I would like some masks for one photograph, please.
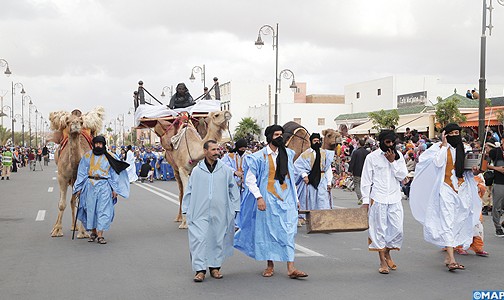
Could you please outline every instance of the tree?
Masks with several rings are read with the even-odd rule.
[[[397,110],[395,109],[388,112],[387,112],[382,109],[383,110],[381,110],[377,112],[370,112],[368,115],[372,122],[374,126],[371,128],[373,128],[379,131],[382,129],[386,128],[390,128],[392,126],[396,126],[398,125],[399,115]]]
[[[441,128],[443,128],[449,123],[458,123],[466,121],[466,117],[462,114],[458,108],[458,104],[460,103],[460,100],[456,98],[450,98],[446,100],[442,100],[441,97],[437,97],[438,102],[436,105],[436,110],[435,114],[437,122],[440,124]]]
[[[11,130],[6,128],[7,127],[0,126],[0,146],[2,145],[6,145],[8,140],[10,139],[12,135]]]
[[[243,138],[250,142],[256,138],[254,137],[260,135],[261,131],[260,127],[259,126],[256,121],[250,117],[245,117],[247,118],[242,118],[237,127],[235,130],[234,137],[235,141]]]

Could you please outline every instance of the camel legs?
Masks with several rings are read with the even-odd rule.
[[[53,227],[51,234],[52,237],[61,237],[63,236],[62,225],[62,221],[63,213],[66,207],[66,197],[68,185],[66,181],[60,176],[58,176],[58,180],[60,189],[60,197],[58,205],[59,210],[58,214],[57,219]]]
[[[72,194],[71,201],[72,217],[72,221],[71,230],[74,231],[78,231],[77,237],[78,239],[89,238],[89,234],[86,231],[82,225],[80,221],[76,223],[75,221],[77,208],[78,210],[76,196]],[[76,227],[74,227],[74,224],[76,224]]]
[[[183,192],[184,191],[188,184],[189,173],[184,168],[180,168],[179,171],[182,184],[183,188]],[[186,229],[188,228],[185,215],[182,215],[182,222],[180,226],[179,225],[179,229]],[[180,196],[179,194],[180,203],[179,204],[179,210],[181,210],[182,202],[182,198],[183,194],[182,192]]]
[[[177,168],[174,168],[174,174],[178,185],[179,191],[179,209],[178,214],[175,220],[173,221],[178,222],[182,222],[182,210],[181,212],[182,203],[184,188],[180,175],[180,174]]]

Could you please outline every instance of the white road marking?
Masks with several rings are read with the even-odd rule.
[[[52,177],[52,180],[56,180],[57,178],[56,177]]]
[[[37,216],[35,220],[36,221],[43,221],[45,218],[46,210],[39,210],[37,214]]]
[[[53,192],[54,188],[55,187],[49,187],[48,190],[48,192]]]
[[[295,244],[295,249],[303,253],[296,253],[295,256],[300,257],[307,257],[311,256],[321,257],[325,256],[317,252],[307,248],[299,245],[300,244]]]
[[[179,196],[175,194],[152,185],[141,184],[134,182],[135,185],[159,196],[171,202],[176,205],[179,205],[178,197]],[[294,255],[297,257],[323,257],[324,255],[319,253],[315,251],[302,246],[298,244],[295,244],[295,248],[299,252]],[[167,196],[161,193],[167,194]]]
[[[137,186],[143,189],[150,191],[150,192],[159,196],[171,202],[176,205],[179,205],[178,197],[177,199],[174,199],[168,196],[164,195],[163,194],[152,189],[151,188],[141,184],[135,183],[133,183]]]

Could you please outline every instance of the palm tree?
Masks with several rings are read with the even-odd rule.
[[[11,130],[6,128],[7,127],[0,126],[0,145],[5,145],[9,139],[10,139],[12,134],[11,135]]]
[[[255,139],[255,136],[258,136],[261,132],[261,130],[259,126],[256,121],[250,117],[245,117],[247,118],[242,118],[237,127],[235,130],[235,135],[234,137],[235,141],[242,138],[247,139],[249,143],[250,142]]]

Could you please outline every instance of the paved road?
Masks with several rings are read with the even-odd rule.
[[[223,266],[224,279],[220,280],[209,278],[200,284],[193,283],[188,250],[187,231],[177,229],[178,224],[173,222],[177,212],[175,182],[159,182],[132,185],[130,199],[120,200],[116,207],[116,216],[110,232],[105,233],[109,244],[100,245],[82,240],[71,240],[69,206],[64,217],[64,238],[50,238],[50,232],[57,215],[58,190],[55,167],[53,163],[43,171],[31,172],[25,169],[12,176],[10,181],[0,181],[0,299],[195,299],[200,298],[241,299],[327,299],[472,299],[472,291],[479,289],[498,289],[504,286],[502,276],[504,268],[504,239],[495,237],[489,217],[484,217],[487,231],[486,248],[492,255],[486,259],[472,255],[457,258],[468,270],[454,273],[449,273],[442,263],[443,255],[439,249],[423,241],[421,228],[411,215],[407,201],[405,201],[405,239],[402,250],[393,256],[400,269],[388,275],[379,275],[377,254],[367,251],[367,232],[307,235],[304,228],[300,229],[296,241],[298,245],[296,266],[311,275],[305,280],[292,280],[287,278],[284,264],[277,263],[275,276],[270,279],[259,276],[266,263],[253,261],[237,251]],[[349,192],[335,189],[335,205],[343,207],[356,207],[356,196]]]

